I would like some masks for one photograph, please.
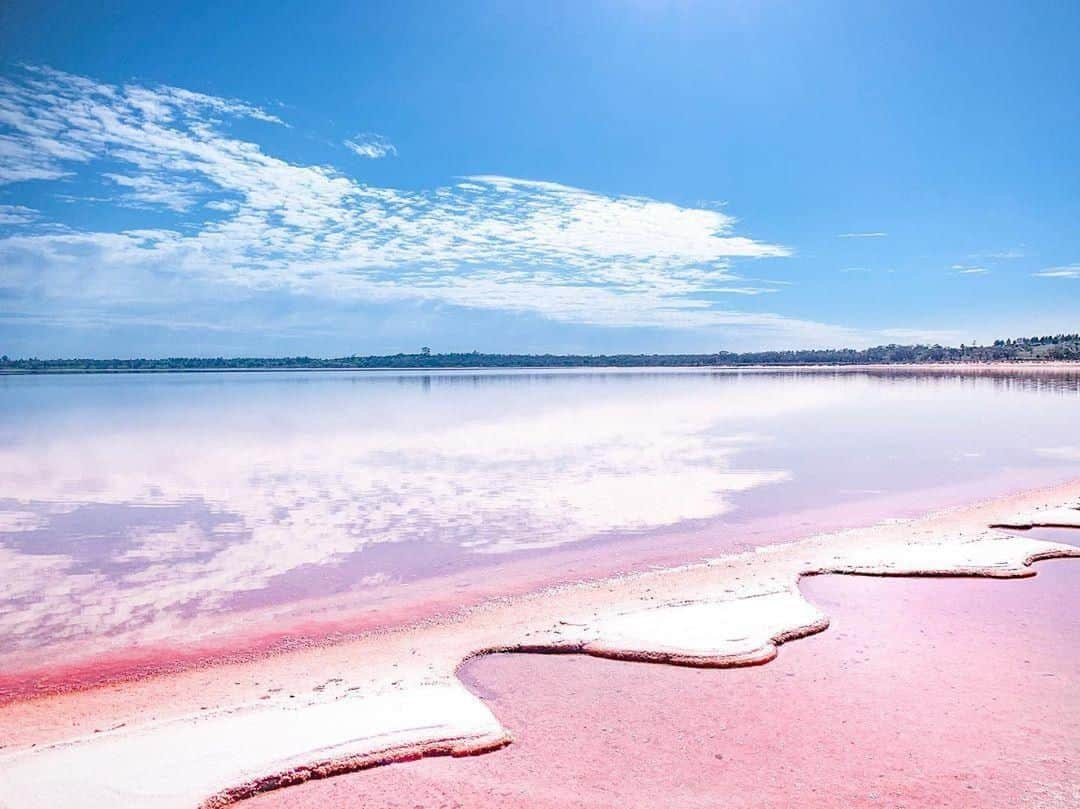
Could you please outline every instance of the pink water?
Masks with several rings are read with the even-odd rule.
[[[801,590],[832,617],[826,632],[782,646],[778,659],[762,667],[723,670],[693,669],[574,656],[498,655],[467,662],[461,677],[486,702],[515,739],[507,749],[468,759],[431,759],[379,768],[266,794],[243,804],[251,809],[483,809],[650,809],[654,807],[761,809],[776,807],[1075,807],[1080,799],[1080,619],[1074,605],[1080,580],[1080,559],[1040,562],[1036,578],[1013,581],[827,576],[804,580]]]
[[[618,372],[189,374],[161,376],[0,377],[0,699],[76,681],[195,662],[214,656],[418,619],[493,595],[523,591],[555,581],[689,559],[946,506],[1080,475],[1080,375],[1073,373],[796,373],[622,371]]]

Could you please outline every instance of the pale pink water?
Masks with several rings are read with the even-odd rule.
[[[1080,375],[1073,373],[786,373],[633,371],[519,373],[202,375],[0,378],[0,699],[177,666],[414,620],[496,595],[653,564],[667,564],[952,505],[1080,475]]]
[[[1080,561],[1040,562],[1038,577],[1024,580],[910,579],[832,576],[803,580],[803,593],[830,614],[833,623],[824,633],[783,646],[776,661],[754,669],[704,670],[572,656],[498,655],[466,663],[461,676],[513,734],[516,742],[501,751],[469,759],[426,759],[310,783],[246,801],[252,809],[380,809],[513,807],[543,809],[641,809],[661,807],[1070,807],[1080,804],[1080,617],[1076,607]]]

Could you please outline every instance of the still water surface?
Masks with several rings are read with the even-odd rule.
[[[493,587],[510,561],[557,559],[570,549],[643,547],[686,529],[701,553],[731,550],[718,539],[756,521],[819,511],[884,515],[902,501],[917,508],[939,504],[933,493],[955,492],[969,499],[1080,476],[1080,374],[1074,373],[762,372],[633,370],[576,372],[314,373],[0,377],[0,672],[63,663],[102,651],[172,643],[212,633],[229,618],[249,623],[292,614],[307,602],[346,605],[377,592],[384,601],[411,584],[469,570]]]

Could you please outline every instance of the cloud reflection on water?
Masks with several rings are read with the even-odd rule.
[[[724,515],[737,494],[797,477],[802,498],[869,487],[873,492],[918,477],[926,447],[955,463],[956,454],[1008,446],[1007,436],[981,433],[967,413],[995,413],[1007,424],[1028,404],[1018,396],[1045,396],[1062,390],[991,388],[987,382],[839,377],[628,374],[359,375],[201,376],[8,380],[1,392],[14,406],[0,428],[0,572],[0,655],[24,657],[66,640],[125,645],[186,636],[191,619],[431,576],[461,563],[490,565],[514,552],[535,551],[602,536],[648,531]],[[1061,436],[1052,415],[1069,411],[1042,400],[1046,436]],[[1069,461],[1046,452],[1044,463]],[[977,460],[983,466],[1012,460]]]
[[[728,390],[721,403],[699,391],[676,391],[657,399],[629,386],[596,399],[538,402],[519,397],[493,408],[470,396],[472,411],[438,411],[439,402],[426,402],[414,425],[372,423],[340,413],[288,409],[251,400],[248,427],[209,430],[191,418],[184,423],[92,425],[2,447],[0,463],[7,472],[0,513],[4,534],[0,548],[3,649],[10,651],[59,640],[137,630],[143,639],[170,633],[185,616],[223,609],[238,592],[273,588],[276,580],[303,567],[332,565],[389,542],[450,546],[459,554],[497,554],[556,546],[612,532],[639,531],[722,514],[729,506],[725,495],[785,478],[783,469],[739,469],[736,454],[753,435],[712,433],[709,428],[753,415],[759,419],[823,403],[827,393],[762,401],[750,391]],[[409,576],[410,559],[398,559],[401,569],[367,573],[374,583]]]

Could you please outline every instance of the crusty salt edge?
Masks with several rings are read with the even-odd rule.
[[[351,770],[433,754],[466,755],[496,749],[510,739],[484,704],[456,681],[439,681],[333,701],[245,709],[98,734],[14,757],[1,764],[0,805],[7,807],[216,807],[274,788]]]
[[[624,659],[716,667],[760,664],[774,658],[779,643],[825,629],[829,619],[799,594],[798,578],[821,573],[1019,577],[1034,575],[1033,560],[1080,555],[1080,549],[983,527],[987,524],[1015,526],[1047,525],[1080,527],[1080,511],[1074,503],[1035,509],[998,519],[991,506],[978,512],[982,523],[948,516],[844,532],[683,567],[558,588],[516,602],[498,603],[476,611],[456,624],[412,629],[412,658],[393,672],[382,671],[368,688],[249,704],[115,730],[8,754],[0,759],[0,808],[41,809],[63,806],[78,809],[219,807],[264,791],[338,773],[429,755],[467,755],[499,748],[511,740],[485,705],[465,688],[452,672],[462,658],[495,651],[575,652]],[[438,644],[433,633],[454,633],[460,642]]]
[[[1002,527],[1028,529],[1038,527],[1080,527],[1080,508],[1073,506],[1060,506],[1039,508],[1024,511],[998,522],[992,524],[996,527]]]

